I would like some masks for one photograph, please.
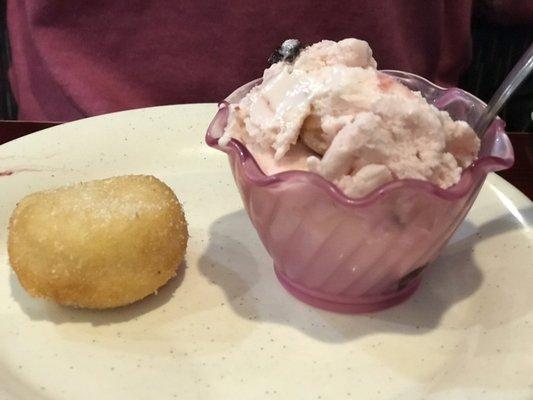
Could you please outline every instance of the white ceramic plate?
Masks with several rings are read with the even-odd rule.
[[[430,267],[418,292],[403,305],[372,315],[360,316],[340,315],[314,309],[295,300],[278,285],[272,266],[242,208],[225,156],[203,144],[204,132],[216,109],[215,105],[188,105],[137,110],[83,120],[49,129],[0,146],[0,171],[12,170],[14,175],[0,177],[0,400],[111,399],[386,399],[405,400],[428,399],[533,399],[533,205],[525,196],[496,175],[490,175],[470,214],[437,262]],[[17,202],[28,193],[75,182],[130,173],[153,174],[171,186],[184,204],[191,235],[184,273],[150,298],[125,308],[101,312],[71,309],[29,297],[8,267],[6,244],[8,219]]]

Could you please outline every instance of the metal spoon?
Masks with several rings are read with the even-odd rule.
[[[533,45],[532,43],[504,80],[492,97],[484,112],[479,118],[474,127],[474,130],[481,139],[496,116],[498,112],[507,101],[511,95],[521,84],[533,69]]]

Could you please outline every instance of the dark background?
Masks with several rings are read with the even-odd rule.
[[[0,119],[16,119],[16,105],[10,91],[7,76],[7,71],[9,63],[9,47],[6,23],[6,0],[0,0]]]
[[[523,24],[508,26],[504,26],[476,16],[472,22],[473,58],[469,68],[461,80],[459,86],[469,92],[474,94],[487,103],[493,94],[517,61],[533,41],[533,25]],[[507,131],[524,132],[533,132],[533,126],[531,115],[533,108],[533,76],[530,76],[515,93],[499,114],[507,124]]]

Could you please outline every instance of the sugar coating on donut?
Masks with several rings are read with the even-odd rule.
[[[33,296],[46,298],[65,305],[88,308],[109,308],[130,304],[153,293],[175,275],[184,258],[188,239],[187,225],[181,204],[168,186],[152,176],[130,175],[82,183],[29,195],[18,204],[10,219],[8,249],[10,263],[23,287]]]

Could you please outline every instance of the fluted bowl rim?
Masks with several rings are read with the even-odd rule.
[[[260,83],[262,79],[257,79],[247,83],[236,90],[219,104],[219,110],[210,124],[206,134],[206,143],[210,146],[237,157],[247,179],[253,185],[265,187],[276,185],[280,183],[305,180],[310,184],[318,187],[335,201],[346,206],[355,207],[368,206],[393,191],[410,189],[425,192],[439,198],[451,201],[458,200],[469,194],[479,180],[475,178],[491,172],[510,168],[514,162],[514,155],[511,143],[505,131],[505,122],[498,118],[492,123],[484,137],[483,142],[493,137],[494,143],[492,147],[499,146],[497,155],[491,152],[476,159],[470,166],[463,170],[459,182],[451,187],[444,189],[431,182],[414,179],[399,179],[383,184],[364,196],[357,198],[349,197],[336,185],[314,172],[297,170],[285,171],[270,175],[264,173],[251,153],[242,142],[233,138],[226,146],[219,146],[218,141],[227,123],[229,104],[237,102],[253,87]],[[487,107],[485,103],[473,95],[459,88],[444,88],[433,83],[424,78],[412,73],[392,70],[380,71],[399,79],[411,79],[426,90],[438,94],[438,99],[442,101],[460,97],[470,102],[473,108],[481,109]]]

